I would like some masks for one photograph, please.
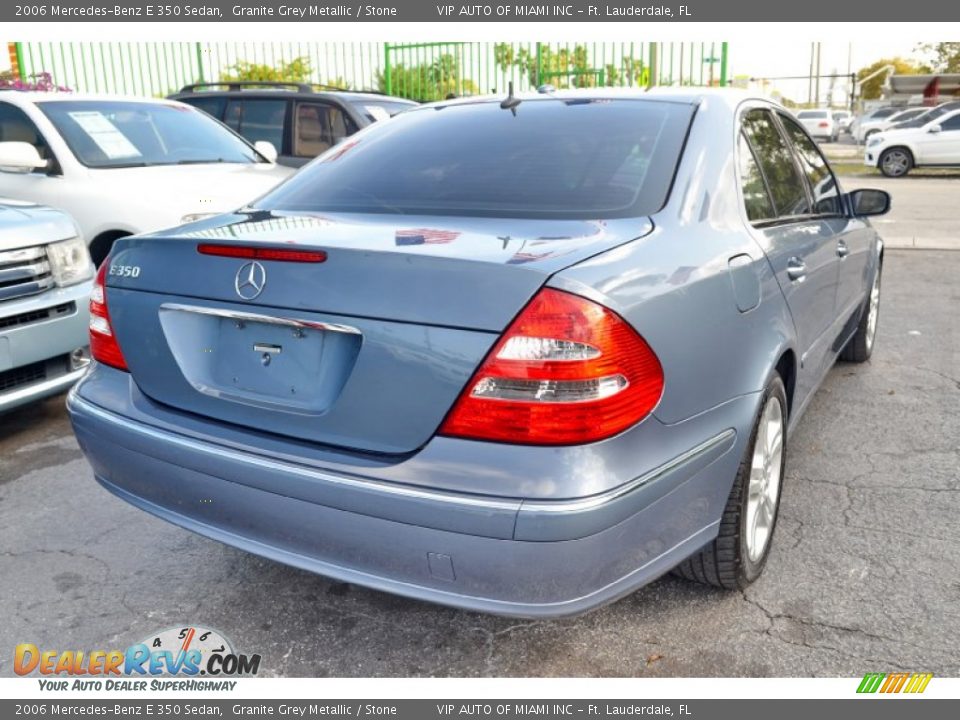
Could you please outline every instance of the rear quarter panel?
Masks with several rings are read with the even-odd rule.
[[[658,355],[665,372],[664,394],[654,414],[662,422],[672,425],[743,395],[761,391],[782,353],[794,345],[794,326],[767,258],[745,228],[734,160],[735,116],[730,106],[708,97],[697,111],[667,205],[653,218],[657,229],[647,236],[568,269],[552,279],[551,284],[587,294],[610,305],[638,330]],[[738,288],[742,287],[745,274],[756,289],[760,301],[745,312],[739,309],[730,260],[736,258]]]

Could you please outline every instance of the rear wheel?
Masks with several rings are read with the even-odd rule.
[[[841,353],[840,358],[845,361],[859,363],[867,361],[871,356],[875,340],[879,313],[881,278],[881,266],[877,267],[865,310],[862,315],[855,334],[849,341]]]
[[[913,157],[908,149],[900,147],[894,147],[883,152],[879,159],[879,166],[883,174],[888,177],[900,177],[906,175],[913,166]]]
[[[687,579],[732,590],[745,588],[760,576],[767,561],[778,514],[785,460],[787,405],[784,383],[778,374],[774,374],[765,391],[747,448],[722,517],[717,538],[699,553],[680,564],[674,572]]]

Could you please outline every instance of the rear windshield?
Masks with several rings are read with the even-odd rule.
[[[405,112],[334,147],[256,204],[259,209],[282,211],[383,213],[496,217],[595,219],[647,215],[658,211],[665,203],[693,112],[691,105],[649,100],[543,99],[526,99],[512,112],[495,102],[429,107]]]
[[[828,117],[827,111],[802,111],[797,114],[797,119],[813,119],[824,118]]]

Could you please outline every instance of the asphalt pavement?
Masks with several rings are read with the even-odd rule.
[[[70,431],[61,396],[0,418],[0,676],[12,676],[13,645],[29,641],[50,649],[119,649],[167,627],[196,623],[221,630],[241,652],[262,654],[262,676],[851,676],[899,670],[960,676],[960,320],[960,252],[887,250],[877,348],[873,360],[862,366],[839,364],[830,373],[790,443],[780,522],[765,575],[745,592],[721,592],[667,576],[622,601],[582,617],[555,621],[518,621],[443,608],[335,582],[235,550],[160,521],[113,497],[95,483]]]

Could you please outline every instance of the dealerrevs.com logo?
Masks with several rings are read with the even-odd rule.
[[[16,646],[14,654],[14,671],[21,676],[36,674],[43,676],[87,676],[93,679],[106,678],[113,676],[162,676],[187,677],[206,676],[211,677],[257,675],[262,655],[237,653],[228,639],[218,631],[197,626],[187,626],[166,629],[130,646],[124,650],[67,650],[43,649],[32,643],[23,643]],[[72,683],[50,681],[50,689],[102,689],[76,681]],[[146,682],[133,685],[107,680],[111,685],[108,689],[146,689]]]

